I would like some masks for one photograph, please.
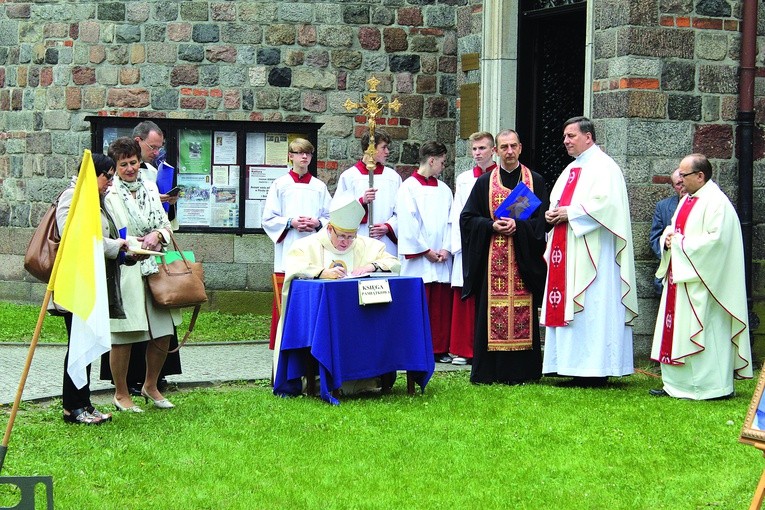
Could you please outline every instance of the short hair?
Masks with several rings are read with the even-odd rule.
[[[593,144],[596,140],[595,128],[593,122],[589,118],[582,116],[577,116],[569,119],[563,124],[563,129],[572,124],[577,124],[579,129],[583,133],[591,133]]]
[[[302,138],[295,138],[289,145],[289,151],[293,153],[313,153],[315,149],[312,143],[306,139]]]
[[[375,149],[381,142],[385,142],[390,145],[392,141],[391,137],[388,133],[381,129],[377,129],[375,132]],[[362,135],[360,140],[362,151],[366,151],[368,149],[370,141],[370,134],[368,130]]]
[[[504,129],[497,134],[495,138],[497,141],[500,137],[507,136],[513,134],[515,135],[519,142],[520,143],[521,142],[520,137],[516,131],[512,129]]]
[[[420,164],[424,163],[431,157],[438,157],[447,154],[447,148],[443,143],[435,141],[428,141],[421,146],[419,150],[419,160]]]
[[[94,165],[96,176],[106,174],[115,167],[115,161],[110,157],[106,155],[99,153],[93,153],[92,158]]]
[[[113,159],[115,163],[122,159],[129,158],[135,156],[140,160],[141,158],[141,149],[139,144],[134,138],[128,137],[119,137],[109,145],[108,152],[109,157]]]
[[[701,172],[704,174],[705,182],[709,181],[712,177],[712,168],[711,164],[708,159],[704,154],[694,153],[686,157],[690,158],[692,170],[696,172]]]
[[[150,120],[143,121],[136,126],[135,126],[132,132],[132,137],[138,137],[142,140],[146,139],[152,131],[156,132],[164,137],[164,135],[162,131],[157,124]]]
[[[494,136],[490,133],[486,131],[480,131],[474,133],[470,135],[468,139],[471,144],[479,140],[485,139],[489,139],[491,142],[491,146],[495,146],[495,140]]]

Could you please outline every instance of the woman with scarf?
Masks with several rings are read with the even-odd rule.
[[[112,217],[104,206],[104,197],[108,190],[115,172],[115,163],[110,157],[97,153],[92,155],[100,198],[101,208],[100,208],[110,318],[124,318],[120,289],[120,252],[127,250],[127,241],[121,239]],[[69,345],[71,341],[72,313],[56,307],[51,300],[51,312],[64,317],[68,337],[67,352],[65,356],[62,392],[63,420],[69,423],[88,425],[97,425],[111,420],[111,414],[101,412],[92,405],[90,398],[90,366],[87,367],[88,382],[81,388],[77,388],[68,373]],[[56,212],[57,231],[62,234],[72,202],[78,176],[73,176],[70,185],[59,197]]]
[[[131,267],[122,268],[121,281],[122,300],[124,304],[125,319],[111,319],[112,343],[110,365],[115,387],[114,404],[118,411],[144,412],[131,399],[127,383],[127,375],[132,343],[149,341],[146,351],[146,375],[141,392],[147,404],[150,399],[156,408],[167,409],[175,406],[161,394],[157,387],[158,378],[167,354],[170,339],[174,331],[174,326],[181,322],[180,310],[170,310],[156,307],[145,282],[147,276],[159,272],[155,257],[148,257]],[[145,250],[160,251],[170,239],[171,225],[161,204],[157,184],[143,179],[140,174],[141,149],[136,141],[128,137],[120,137],[109,146],[109,155],[116,163],[116,174],[113,185],[106,197],[107,206],[114,216],[118,226],[127,228],[127,239]]]

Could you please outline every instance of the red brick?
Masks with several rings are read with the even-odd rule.
[[[206,89],[193,89],[191,95],[198,96],[206,96],[210,95],[208,90]]]
[[[738,20],[724,20],[723,22],[724,30],[729,31],[733,31],[738,32],[739,30],[739,24]]]
[[[222,90],[220,89],[211,89],[209,92],[210,97],[217,97],[219,98],[223,96]]]
[[[722,20],[713,18],[693,18],[693,28],[704,29],[718,30],[722,29]]]
[[[646,89],[657,90],[659,87],[659,80],[654,78],[622,78],[620,81],[620,88],[623,89],[627,88],[640,89]]]
[[[677,18],[676,19],[676,26],[679,27],[690,27],[691,23],[689,17],[679,17]]]
[[[660,19],[660,24],[661,26],[672,27],[674,26],[675,22],[674,18],[670,16],[662,16]]]

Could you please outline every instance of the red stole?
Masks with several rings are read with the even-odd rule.
[[[667,288],[662,337],[659,355],[659,362],[663,364],[674,365],[682,365],[682,363],[672,359],[672,351],[674,327],[674,321],[676,298],[677,285],[674,283],[672,273],[672,264],[671,260],[667,272]],[[678,212],[675,225],[675,232],[682,234],[688,217],[693,207],[697,201],[695,197],[688,197]]]
[[[532,349],[533,321],[533,308],[532,295],[525,286],[519,272],[514,250],[514,237],[495,234],[491,239],[489,251],[488,284],[488,340],[487,351],[512,351]],[[489,187],[490,216],[495,220],[494,211],[512,191],[502,185],[500,170],[497,166],[492,172]],[[533,191],[533,180],[531,172],[527,167],[520,165],[521,180]]]
[[[568,227],[567,223],[560,223],[554,226],[550,255],[550,260],[548,264],[548,274],[546,290],[546,305],[545,327],[560,327],[568,324],[565,320],[566,288],[566,265],[567,233]],[[581,167],[570,168],[569,176],[562,192],[558,207],[570,205],[573,194],[581,174]]]

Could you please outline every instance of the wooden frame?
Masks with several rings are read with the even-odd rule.
[[[760,375],[744,421],[739,441],[756,447],[761,450],[765,451],[765,401],[763,398],[763,393],[765,389],[765,370],[763,370]]]

